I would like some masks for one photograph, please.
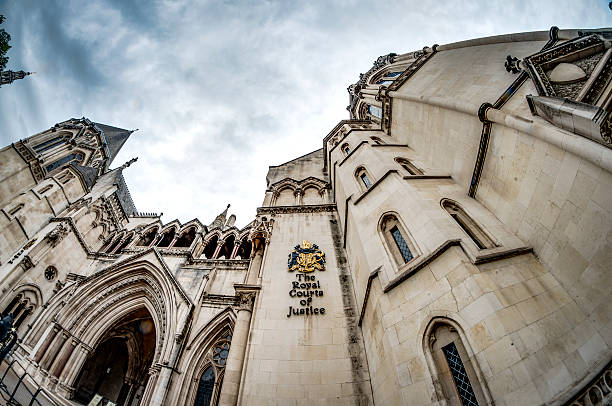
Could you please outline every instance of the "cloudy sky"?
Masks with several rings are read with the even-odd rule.
[[[184,222],[196,217],[208,224],[230,202],[240,228],[252,220],[264,196],[267,166],[277,165],[322,147],[322,139],[339,120],[348,118],[346,88],[370,67],[377,56],[391,52],[402,53],[420,49],[424,46],[505,33],[549,29],[553,24],[563,28],[591,28],[612,26],[612,15],[607,0],[446,1],[440,0],[388,1],[300,1],[66,0],[0,0],[0,11],[7,19],[2,26],[12,35],[8,69],[33,71],[37,74],[0,89],[0,145],[5,145],[50,127],[55,123],[74,117],[140,131],[134,133],[115,161],[115,167],[137,155],[139,161],[124,172],[138,210],[164,213],[164,223],[176,218]]]

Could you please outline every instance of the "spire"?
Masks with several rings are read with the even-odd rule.
[[[0,74],[0,86],[3,85],[9,84],[16,80],[26,78],[24,77],[30,75],[34,72],[26,72],[22,70],[20,71],[15,72],[15,71],[8,70],[6,71],[2,71]]]
[[[232,205],[228,204],[225,210],[217,216],[213,222],[211,223],[209,227],[210,229],[215,228],[223,228],[226,222],[226,219],[229,207]]]
[[[138,157],[135,157],[124,163],[119,169],[124,169],[130,166],[138,160]]]
[[[119,128],[98,123],[94,123],[102,132],[108,148],[109,158],[108,165],[110,165],[119,152],[120,150],[131,134],[138,130],[127,130]]]

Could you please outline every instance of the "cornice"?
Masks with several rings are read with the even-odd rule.
[[[309,213],[328,212],[332,212],[336,210],[336,204],[324,204],[322,205],[312,205],[290,206],[273,206],[261,207],[257,208],[257,215],[293,214],[294,213]]]

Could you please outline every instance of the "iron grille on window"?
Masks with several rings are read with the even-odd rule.
[[[451,343],[442,348],[450,369],[454,381],[456,386],[459,397],[463,406],[478,406],[478,404],[472,387],[461,359],[454,343]]]
[[[393,226],[390,231],[395,241],[398,248],[399,249],[404,260],[404,262],[408,262],[414,258],[414,257],[407,244],[404,238],[399,230],[397,226]]]
[[[365,173],[364,173],[360,175],[360,179],[361,178],[363,182],[366,187],[366,188],[370,188],[371,184],[371,182]]]

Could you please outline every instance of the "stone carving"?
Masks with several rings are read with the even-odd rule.
[[[46,241],[53,247],[57,246],[68,233],[69,227],[64,222],[60,222],[56,227],[45,236]]]
[[[301,247],[300,245],[296,245],[293,251],[290,252],[288,260],[288,268],[289,272],[296,271],[306,273],[314,272],[314,270],[325,271],[325,255],[316,244],[312,244],[307,241],[303,241]]]
[[[515,74],[520,72],[521,70],[520,63],[521,61],[517,58],[510,55],[507,55],[504,65],[507,72],[511,72]]]
[[[254,303],[255,297],[255,292],[249,291],[239,291],[236,293],[237,297],[237,305],[239,310],[243,310],[252,311]]]

